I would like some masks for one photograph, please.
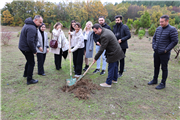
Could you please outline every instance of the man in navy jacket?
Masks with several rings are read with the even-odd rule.
[[[32,77],[35,63],[34,58],[34,54],[38,53],[37,52],[36,50],[38,38],[37,37],[37,27],[38,27],[42,24],[43,20],[43,19],[40,15],[36,15],[33,20],[31,17],[30,17],[25,20],[25,24],[22,29],[21,32],[20,38],[19,41],[19,46],[18,46],[20,50],[23,54],[25,57],[27,62],[26,63],[23,77],[27,77],[27,85],[32,84],[38,83],[38,80],[34,80]]]
[[[169,25],[169,16],[165,15],[164,15],[160,17],[160,25],[156,30],[155,34],[154,34],[152,43],[152,47],[154,51],[154,75],[153,80],[148,83],[148,85],[158,84],[158,78],[160,66],[161,64],[162,74],[162,78],[161,83],[155,88],[157,89],[161,89],[165,88],[166,84],[166,80],[168,75],[168,62],[170,58],[170,54],[172,49],[175,47],[178,42],[178,33],[175,27]]]
[[[118,42],[120,45],[125,55],[126,52],[126,48],[127,50],[128,46],[127,40],[131,38],[131,36],[128,26],[123,24],[122,21],[122,16],[120,15],[116,15],[118,16],[115,16],[116,25],[114,25],[113,29],[113,33],[114,33],[118,41]],[[120,68],[118,77],[121,77],[123,73],[125,64],[125,62],[124,58],[120,60]]]

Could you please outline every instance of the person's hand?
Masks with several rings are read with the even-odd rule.
[[[120,38],[118,41],[120,44],[122,42]]]
[[[42,47],[39,47],[39,49],[42,53],[43,51]]]
[[[49,48],[47,48],[47,54],[49,52]]]
[[[94,63],[98,60],[96,60],[94,58],[93,63]]]
[[[101,46],[102,45],[98,42],[97,41],[97,45]]]
[[[38,52],[34,53],[36,56],[37,53]]]
[[[71,50],[69,48],[69,53],[71,53]]]
[[[70,36],[70,31],[68,33]]]

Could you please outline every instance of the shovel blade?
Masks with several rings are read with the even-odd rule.
[[[74,85],[76,82],[76,78],[72,78],[72,76],[70,79],[66,79],[67,85],[70,86]]]

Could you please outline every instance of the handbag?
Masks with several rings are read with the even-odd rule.
[[[52,38],[52,34],[51,33],[51,37],[50,46],[52,48],[57,48],[58,46],[58,41],[57,43],[58,39],[57,37],[57,40],[53,40]]]

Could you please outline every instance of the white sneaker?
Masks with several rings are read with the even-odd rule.
[[[119,83],[116,81],[112,80],[112,83]]]
[[[74,77],[80,77],[82,75],[74,75]]]
[[[105,87],[111,87],[111,85],[109,85],[106,83],[101,83],[100,86]]]

